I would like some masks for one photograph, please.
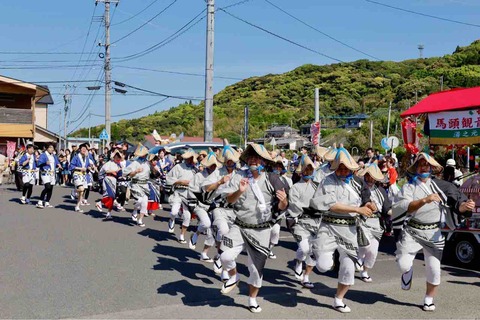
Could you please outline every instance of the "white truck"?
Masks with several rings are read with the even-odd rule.
[[[476,174],[465,181],[460,189],[468,198],[474,200],[476,205],[471,217],[468,217],[463,220],[459,227],[453,230],[449,229],[448,227],[443,230],[446,236],[446,244],[443,262],[448,264],[452,263],[458,266],[471,269],[480,269],[480,174]]]

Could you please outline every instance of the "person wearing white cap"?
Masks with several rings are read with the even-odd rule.
[[[233,204],[234,212],[236,216],[235,222],[223,239],[221,260],[224,268],[230,274],[230,279],[223,284],[221,292],[226,294],[232,291],[237,285],[239,281],[235,260],[242,251],[246,249],[248,257],[247,263],[250,275],[248,280],[249,288],[249,298],[248,307],[251,312],[257,313],[262,311],[256,298],[262,285],[263,271],[269,252],[269,244],[272,220],[272,213],[278,210],[281,212],[287,209],[288,203],[287,195],[283,189],[277,188],[284,185],[275,174],[268,177],[262,170],[265,164],[273,160],[263,145],[250,144],[239,158],[248,165],[248,170],[243,171],[232,178],[227,186],[222,192],[227,195],[228,203]]]
[[[136,201],[134,207],[135,212],[139,211],[140,212],[139,216],[132,214],[132,220],[136,222],[139,227],[144,227],[143,218],[147,214],[148,206],[148,200],[150,193],[150,189],[148,184],[148,180],[150,177],[150,166],[147,160],[148,148],[139,143],[134,153],[136,157],[135,160],[122,170],[123,175],[131,178],[131,194]]]
[[[359,228],[361,228],[366,237],[366,245],[359,245],[359,264],[364,266],[360,276],[363,282],[372,282],[372,278],[368,275],[368,270],[372,269],[375,263],[378,252],[379,243],[384,231],[380,223],[380,216],[384,218],[384,222],[391,214],[391,210],[392,204],[387,195],[387,193],[384,188],[377,184],[384,182],[385,178],[377,164],[377,161],[370,164],[367,164],[365,168],[358,173],[358,176],[362,177],[370,190],[371,194],[371,199],[375,205],[376,209],[370,218],[359,217]]]
[[[451,182],[458,187],[460,187],[463,183],[463,179],[461,178],[463,175],[463,174],[460,170],[456,168],[456,161],[453,159],[449,159],[446,161],[446,165],[445,172],[449,171],[453,171],[453,179],[446,180]],[[448,180],[453,180],[451,181]]]
[[[402,273],[401,280],[401,288],[408,291],[411,287],[413,275],[413,262],[417,253],[423,249],[426,273],[426,292],[423,307],[423,311],[435,311],[433,300],[437,292],[438,287],[441,281],[441,260],[445,243],[445,239],[440,228],[444,223],[452,230],[459,226],[459,215],[471,215],[471,211],[475,208],[475,202],[470,200],[451,183],[431,177],[433,175],[441,173],[444,169],[434,158],[425,153],[419,153],[416,157],[414,163],[406,170],[409,177],[409,182],[403,186],[398,196],[398,201],[393,206],[393,225],[399,224],[403,225],[399,241],[397,241],[396,260]]]
[[[354,284],[355,263],[358,259],[358,245],[356,223],[358,214],[369,218],[376,209],[370,198],[370,191],[363,180],[353,175],[354,171],[358,170],[359,166],[345,148],[339,147],[330,168],[334,173],[327,176],[320,184],[310,202],[310,208],[323,213],[322,222],[314,246],[314,253],[317,260],[317,269],[321,272],[330,271],[334,264],[333,255],[336,249],[340,255],[340,267],[339,271],[337,289],[333,304],[334,309],[345,314],[352,310],[344,303],[343,299],[350,286]]]
[[[179,242],[184,244],[187,243],[185,236],[188,226],[189,228],[191,217],[191,212],[196,205],[197,201],[194,195],[189,189],[189,185],[198,171],[195,165],[197,156],[197,154],[190,148],[181,155],[183,162],[173,167],[171,171],[167,174],[166,181],[167,186],[172,186],[173,194],[169,197],[169,201],[171,208],[170,219],[168,225],[168,229],[169,233],[175,233],[175,220],[180,214],[181,207],[183,220],[180,234],[178,238]]]
[[[301,281],[302,286],[310,289],[314,286],[309,277],[316,263],[312,258],[312,245],[317,236],[321,221],[321,213],[312,212],[308,211],[309,204],[314,195],[319,183],[313,181],[314,175],[314,165],[311,159],[306,155],[300,162],[297,170],[301,175],[301,180],[292,186],[289,193],[289,206],[287,210],[287,217],[296,221],[292,227],[293,235],[298,245],[296,253],[296,262],[294,270],[296,278]],[[303,268],[303,262],[307,264],[304,272]]]

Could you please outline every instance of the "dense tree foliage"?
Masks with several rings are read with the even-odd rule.
[[[353,115],[359,113],[365,113],[375,121],[374,136],[375,146],[379,147],[379,142],[386,132],[388,105],[392,100],[393,119],[390,132],[400,135],[399,114],[419,100],[431,93],[440,90],[440,78],[443,78],[443,89],[480,86],[480,41],[476,41],[465,47],[457,47],[454,53],[440,57],[408,60],[400,62],[359,60],[353,62],[319,66],[310,64],[301,66],[285,74],[270,74],[259,77],[251,77],[227,87],[214,96],[214,136],[227,138],[233,143],[239,143],[243,124],[243,108],[248,105],[250,109],[250,138],[263,137],[264,130],[272,123],[292,125],[297,128],[304,124],[311,123],[314,116],[314,87],[320,88],[320,114],[325,117]],[[182,132],[190,136],[203,136],[203,103],[196,105],[188,101],[166,111],[158,112],[138,119],[124,120],[112,124],[112,136],[115,140],[124,138],[134,141],[142,141],[144,135],[149,134],[155,129],[162,135],[178,134]],[[364,126],[357,131],[335,130],[323,130],[324,138],[332,134],[332,139],[346,139],[350,147],[356,147],[363,150],[369,141],[369,126]],[[80,129],[72,135],[76,136],[86,136],[89,129]],[[98,136],[104,126],[92,127],[92,134]]]

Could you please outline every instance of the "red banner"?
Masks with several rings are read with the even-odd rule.
[[[16,142],[8,141],[7,142],[7,156],[8,158],[12,158],[14,157],[14,153],[16,148]]]
[[[320,123],[318,122],[316,122],[311,125],[311,141],[313,145],[318,145],[319,141],[318,139],[320,132]]]

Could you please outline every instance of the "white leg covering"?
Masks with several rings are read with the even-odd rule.
[[[317,257],[316,264],[317,268],[319,272],[323,273],[331,270],[334,264],[333,253],[335,252],[323,252]]]
[[[232,269],[236,268],[236,260],[238,256],[242,251],[244,249],[244,245],[242,244],[231,248],[230,248],[222,253],[220,257],[222,264],[223,268],[228,271],[232,270]]]
[[[211,220],[209,215],[204,209],[197,207],[196,207],[194,211],[194,212],[197,216],[200,222],[198,226],[198,230],[199,232],[203,232],[211,228]]]
[[[279,241],[280,233],[280,225],[281,224],[278,223],[274,224],[271,230],[270,241],[271,244],[277,245]]]
[[[426,272],[426,281],[431,284],[434,285],[440,285],[441,279],[441,264],[440,260],[424,249],[423,251],[424,255],[425,264]]]
[[[262,284],[262,277],[260,277],[260,275],[253,262],[248,253],[248,261],[247,263],[249,271],[249,277],[247,283],[257,288],[261,288]]]
[[[298,248],[296,252],[296,259],[300,261],[305,261],[310,251],[310,244],[309,239],[301,239],[303,240],[298,243]]]
[[[377,257],[379,245],[378,239],[373,238],[368,240],[370,240],[370,245],[366,247],[359,247],[359,257],[363,262],[365,267],[369,269],[373,268],[374,265]]]
[[[148,201],[148,197],[145,195],[136,200],[135,207],[139,207],[140,213],[147,213]]]
[[[189,210],[188,211],[188,206],[182,203],[183,213],[182,212],[183,223],[182,221],[182,226],[188,227],[190,224],[191,218],[191,214]]]
[[[344,252],[340,248],[339,253],[340,251],[340,265],[338,278],[338,282],[344,285],[353,285],[354,283],[355,267],[354,261]]]
[[[171,210],[170,214],[172,219],[178,218],[181,204],[181,202],[175,202],[171,203]]]

